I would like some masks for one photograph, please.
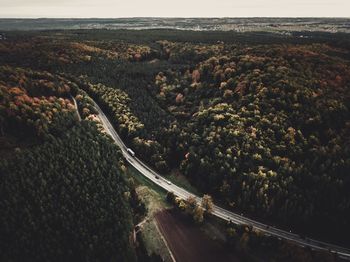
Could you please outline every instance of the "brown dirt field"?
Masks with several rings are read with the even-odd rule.
[[[177,262],[227,262],[231,261],[236,262],[240,261],[237,256],[230,252],[218,243],[208,237],[197,227],[190,222],[183,218],[183,216],[174,210],[165,210],[157,213],[155,216],[158,226],[169,246]]]

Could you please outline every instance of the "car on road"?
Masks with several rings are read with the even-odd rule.
[[[128,148],[127,147],[127,152],[133,157],[135,157],[135,153],[132,149]]]
[[[267,226],[265,227],[271,230],[266,230],[266,234],[269,236],[272,235],[276,236],[280,241],[283,238],[296,243],[303,246],[308,246],[311,250],[322,249],[327,248],[328,244],[318,242],[312,239],[305,237],[305,241],[301,243],[293,238],[289,237],[287,231],[279,230],[273,225]],[[229,212],[224,209],[215,206],[215,211],[213,214],[220,218],[225,218]],[[350,258],[350,252],[344,250],[340,255],[340,257],[344,258]],[[237,223],[241,223],[241,225],[246,226],[253,228],[252,224],[247,225],[244,221],[246,220],[237,218]],[[336,254],[338,250],[342,250],[335,246],[333,249],[332,245],[329,249],[332,253]],[[135,157],[135,153],[129,148],[127,148],[127,153],[134,157]],[[149,171],[147,172],[145,171],[140,173],[148,178]],[[136,162],[136,161],[128,157],[126,159],[130,162]],[[104,119],[108,124],[108,120],[105,116],[101,114]],[[155,179],[160,179],[160,176],[155,174]],[[121,149],[125,150],[125,147],[122,143]],[[160,186],[164,186],[163,183],[160,183],[162,180],[158,183]],[[112,138],[117,142],[119,141],[114,137]],[[104,122],[102,121],[105,127],[106,131],[107,129]],[[230,216],[226,218],[230,221]],[[238,216],[240,215],[235,213],[233,214]],[[243,213],[240,213],[243,219]],[[169,184],[170,182],[164,180]],[[167,188],[163,187],[164,189],[168,190]],[[305,236],[301,236],[302,239]],[[277,231],[281,231],[280,233]]]
[[[173,184],[168,180],[166,181],[168,185],[169,185]]]

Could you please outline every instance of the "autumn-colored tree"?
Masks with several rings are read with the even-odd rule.
[[[178,104],[182,102],[183,100],[183,96],[184,98],[183,94],[179,93],[180,94],[177,94],[175,101],[176,99],[176,103],[178,103]]]
[[[204,210],[201,206],[197,205],[196,206],[195,208],[194,208],[192,216],[193,216],[193,220],[197,223],[202,223],[204,219]]]
[[[210,213],[214,212],[213,211],[214,204],[211,196],[207,194],[204,194],[202,198],[201,205],[204,209],[206,212]]]
[[[199,70],[194,70],[192,73],[192,81],[196,83],[199,82],[200,78],[200,74]]]
[[[176,197],[175,199],[175,203],[178,208],[182,211],[186,211],[188,210],[188,206],[186,201],[185,201],[179,197]]]
[[[186,200],[188,210],[188,214],[189,213],[191,214],[196,207],[197,205],[197,199],[196,201],[195,197],[191,196],[189,196]]]

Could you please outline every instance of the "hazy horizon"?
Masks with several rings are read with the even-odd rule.
[[[217,16],[132,16],[110,17],[56,17],[1,17],[0,15],[0,19],[26,19],[30,20],[49,19],[63,19],[61,20],[68,19],[141,19],[145,18],[150,19],[154,18],[154,19],[158,18],[169,19],[198,19],[202,18],[205,19],[224,19],[226,18],[231,19],[258,18],[274,18],[279,19],[279,18],[283,19],[284,18],[289,19],[287,18],[294,19],[292,18],[299,19],[324,19],[322,18],[329,19],[350,19],[350,16],[346,17],[346,16],[294,16],[230,16],[232,17],[226,16],[221,17]]]
[[[247,0],[243,2],[235,2],[228,0],[223,0],[217,3],[206,1],[194,0],[190,2],[185,0],[169,1],[165,2],[160,0],[141,1],[133,0],[126,1],[118,0],[59,0],[0,0],[1,9],[0,12],[0,18],[55,18],[59,19],[76,18],[141,18],[247,18],[257,17],[276,18],[349,18],[350,2],[346,0],[281,0]]]

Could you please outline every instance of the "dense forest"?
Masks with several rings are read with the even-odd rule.
[[[89,100],[84,92],[73,83],[62,77],[48,72],[5,66],[0,66],[0,114],[1,118],[0,208],[1,212],[0,225],[0,261],[132,261],[136,259],[130,239],[133,228],[133,207],[137,207],[133,194],[134,190],[126,177],[124,164],[119,149],[112,143],[110,138],[101,133],[96,122],[89,119]],[[76,109],[69,95],[76,95],[79,107],[87,120],[79,122]]]
[[[0,63],[9,66],[45,70],[56,76],[55,83],[64,79],[81,92],[78,100],[85,104],[85,115],[94,114],[85,93],[95,99],[106,112],[121,135],[140,157],[164,174],[177,170],[201,191],[213,194],[215,202],[220,202],[228,207],[303,233],[312,233],[325,239],[348,241],[350,198],[350,111],[350,44],[345,34],[305,33],[305,38],[259,33],[240,34],[231,32],[184,32],[160,30],[151,30],[146,32],[119,30],[86,30],[82,31],[57,31],[8,33],[6,41],[0,42]],[[10,94],[19,90],[7,90]],[[34,52],[25,52],[30,48]],[[56,89],[58,93],[66,91]]]

